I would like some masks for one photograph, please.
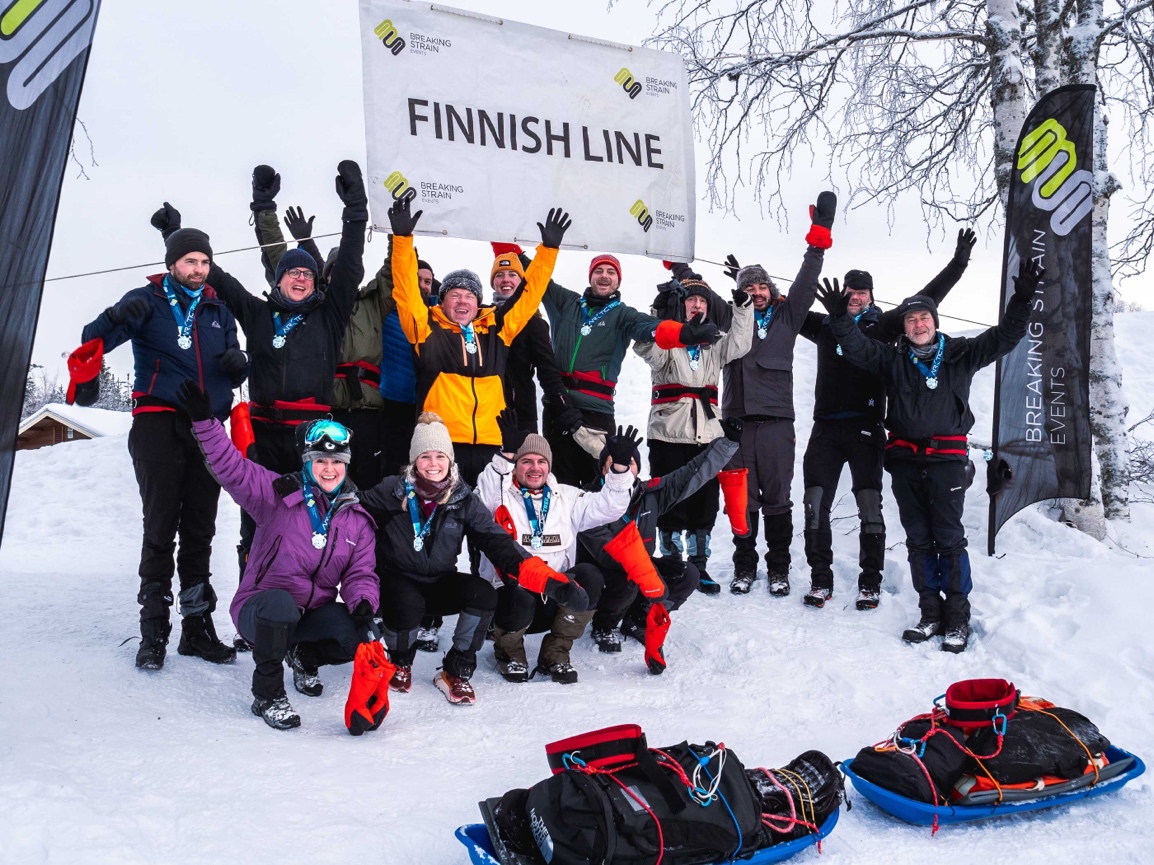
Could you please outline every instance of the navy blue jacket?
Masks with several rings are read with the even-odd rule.
[[[415,352],[404,333],[395,309],[384,320],[382,326],[382,360],[380,366],[380,390],[382,398],[402,403],[416,403],[416,391]]]
[[[120,302],[142,295],[152,300],[152,308],[144,318],[116,325],[110,321],[110,310],[106,310],[83,329],[81,342],[100,337],[107,353],[131,339],[134,358],[133,412],[171,408],[180,406],[178,388],[187,379],[194,379],[210,398],[214,416],[222,420],[229,415],[233,399],[233,388],[238,387],[247,377],[248,367],[233,376],[220,369],[219,358],[226,350],[239,348],[235,319],[210,286],[206,286],[195,313],[191,334],[193,342],[191,349],[183,350],[177,345],[178,329],[162,286],[164,273],[148,277],[149,285],[129,291]]]

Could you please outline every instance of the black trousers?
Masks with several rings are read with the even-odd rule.
[[[477,444],[461,444],[454,442],[453,446],[456,464],[461,478],[471,487],[475,488],[479,474],[489,465],[493,457],[500,449],[499,445]]]
[[[553,599],[545,600],[540,594],[529,592],[510,580],[497,590],[497,606],[494,621],[496,626],[507,633],[528,629],[528,633],[539,633],[550,630],[559,606]],[[605,580],[600,569],[591,564],[579,564],[565,573],[586,591],[589,599],[589,609],[594,609],[599,603]]]
[[[653,601],[641,594],[638,586],[628,578],[623,570],[615,569],[604,572],[605,584],[592,624],[594,629],[607,630],[617,627],[626,616],[635,621],[643,622]],[[667,596],[662,602],[670,612],[679,608],[695,591],[700,580],[700,573],[694,563],[661,557],[652,560],[667,587]]]
[[[765,558],[768,570],[773,573],[788,573],[791,562],[790,546],[793,530],[790,491],[794,474],[795,436],[793,420],[780,418],[745,418],[739,450],[727,465],[727,469],[747,468],[748,472],[748,519],[752,533],[744,538],[734,537],[734,567],[756,568],[757,559],[756,545],[757,539],[758,511],[764,516],[767,551]]]
[[[720,484],[716,477],[702,486],[699,490],[659,516],[657,522],[658,528],[674,532],[702,530],[711,531],[716,521],[719,508]],[[684,466],[694,458],[707,449],[708,445],[663,442],[651,438],[649,444],[650,476],[656,479]]]
[[[381,455],[382,477],[399,473],[402,468],[408,464],[409,450],[416,423],[417,407],[414,403],[405,403],[384,399],[384,408],[381,414],[382,425],[381,432]]]
[[[368,490],[377,484],[384,476],[382,454],[382,442],[384,419],[380,411],[373,409],[361,409],[350,411],[332,411],[333,418],[350,429],[353,435],[351,441],[352,458],[348,468],[348,474],[359,489]]]
[[[414,642],[416,631],[423,619],[458,614],[471,616],[479,620],[480,642],[470,639],[472,655],[480,647],[497,605],[497,593],[495,587],[487,580],[475,575],[456,572],[448,573],[431,582],[424,582],[387,571],[381,574],[381,614],[386,633],[386,642],[393,640],[396,644],[390,647],[395,663],[411,664],[416,651]]]
[[[551,447],[553,454],[551,469],[559,483],[582,487],[587,485],[602,474],[596,458],[590,454],[576,442],[572,436],[564,434],[556,428],[555,416],[559,411],[556,407],[546,404],[543,422],[544,434]],[[611,433],[615,430],[614,416],[612,412],[603,413],[583,411],[584,423],[586,427]]]
[[[280,588],[260,592],[248,599],[242,607],[238,617],[240,635],[253,646],[252,654],[255,665],[252,681],[253,695],[271,700],[284,696],[283,662],[289,647],[297,645],[306,669],[317,666],[343,664],[353,660],[360,641],[350,613],[344,603],[333,601],[302,613],[290,593]]]
[[[297,448],[295,427],[273,424],[253,420],[254,443],[250,449],[250,457],[254,462],[279,474],[285,474],[302,471],[303,465],[301,456]],[[240,561],[240,575],[243,576],[244,568],[256,528],[255,523],[246,511],[241,510],[241,532],[238,553]]]
[[[215,527],[220,487],[208,469],[187,418],[174,412],[143,412],[134,416],[128,442],[142,503],[143,533],[139,570],[140,584],[138,599],[141,619],[168,619],[173,600],[172,584],[174,573],[179,575],[181,614],[185,616],[211,613],[215,608],[216,597],[210,585],[210,556]]]

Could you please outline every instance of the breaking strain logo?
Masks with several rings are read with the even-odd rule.
[[[393,171],[386,178],[383,184],[395,200],[399,201],[403,200],[412,201],[417,197],[417,192],[411,185],[405,176],[398,171]]]
[[[374,28],[374,34],[391,53],[395,56],[400,54],[406,46],[405,40],[400,36],[398,31],[391,19],[385,19]]]
[[[621,85],[622,89],[628,94],[631,99],[635,99],[642,91],[642,85],[635,78],[628,68],[622,67],[614,77],[614,81]]]
[[[638,223],[642,226],[645,232],[649,231],[653,223],[653,218],[648,208],[642,200],[638,199],[630,209],[630,214],[636,218]]]
[[[32,106],[43,93],[90,44],[96,19],[94,0],[0,0],[0,66],[16,62],[8,74],[7,98],[14,109],[23,110]]]
[[[1077,156],[1075,144],[1068,139],[1065,128],[1051,117],[1024,137],[1018,152],[1017,163],[1023,184],[1034,183],[1031,193],[1031,201],[1036,208],[1051,213],[1050,224],[1054,233],[1060,236],[1067,236],[1093,209],[1093,175],[1089,170],[1077,169]]]

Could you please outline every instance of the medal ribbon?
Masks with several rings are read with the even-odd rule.
[[[282,324],[279,312],[273,311],[273,316],[275,331],[275,335],[283,340],[291,330],[293,330],[297,325],[303,321],[305,316],[301,314],[297,314],[291,317],[286,323]]]
[[[314,535],[320,535],[326,538],[331,520],[337,508],[334,504],[330,506],[323,519],[320,516],[316,504],[316,497],[313,489],[313,485],[309,477],[307,469],[302,469],[302,477],[306,506],[313,529]]]
[[[694,345],[686,348],[692,369],[697,369],[699,364],[702,350],[701,345]]]
[[[420,515],[420,509],[415,491],[410,482],[405,481],[406,498],[415,538],[423,541],[430,534],[432,523],[436,510],[436,505],[431,512],[426,520],[422,523]]]
[[[755,310],[755,322],[760,338],[765,338],[762,334],[766,333],[772,319],[775,307],[771,304],[765,313],[760,312]]]
[[[580,303],[583,321],[582,322],[582,328],[592,328],[599,322],[613,309],[620,305],[620,300],[615,300],[603,307],[590,317],[587,301],[583,298]]]
[[[532,500],[532,491],[525,489],[521,489],[521,493],[532,532],[532,536],[536,538],[543,538],[543,531],[550,505],[550,491],[547,485],[542,488],[542,502],[540,518],[538,519]]]
[[[178,328],[178,338],[189,338],[193,327],[195,311],[203,295],[203,290],[195,293],[186,314],[181,312],[179,302],[169,283],[170,276],[165,276],[162,286],[169,304]]]
[[[466,351],[470,354],[474,354],[476,350],[476,338],[474,328],[472,322],[461,326],[461,332],[466,344]],[[468,350],[471,345],[473,350]]]
[[[943,357],[944,349],[944,335],[938,334],[938,347],[933,360],[931,368],[927,368],[925,364],[920,360],[912,350],[908,351],[909,358],[915,365],[927,380],[932,379],[936,381]]]

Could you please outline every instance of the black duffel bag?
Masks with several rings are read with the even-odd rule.
[[[990,726],[971,734],[968,748],[977,756],[993,778],[1000,784],[1028,783],[1044,775],[1068,779],[1079,778],[1089,766],[1087,751],[1095,755],[1101,754],[1110,744],[1093,723],[1075,711],[1057,706],[1043,711],[1019,709],[1007,724],[999,752],[997,732]],[[972,771],[977,774],[981,770],[973,765]]]
[[[964,735],[959,729],[947,726],[938,726],[936,732],[928,737],[920,757],[916,756],[917,746],[902,743],[905,750],[890,748],[878,751],[872,745],[862,749],[853,760],[852,769],[854,774],[887,790],[910,799],[935,805],[947,804],[951,789],[966,770],[969,761],[964,750]],[[929,731],[931,722],[927,719],[906,722],[897,732],[900,739],[919,740]],[[914,755],[906,752],[915,749]]]

